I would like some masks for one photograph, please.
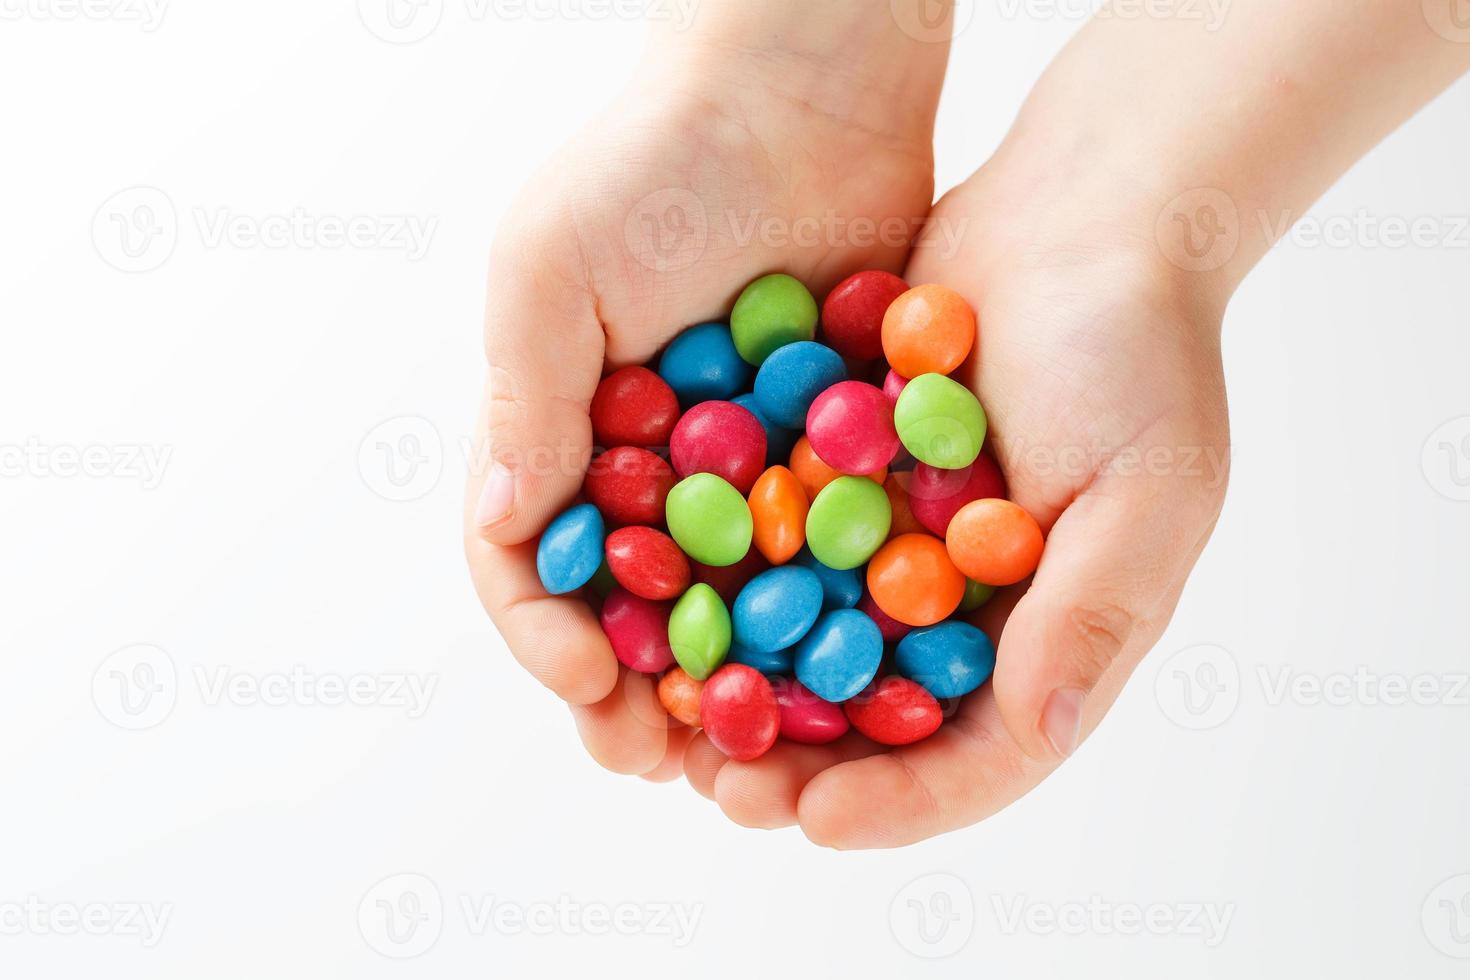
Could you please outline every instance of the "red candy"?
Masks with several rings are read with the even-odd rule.
[[[674,539],[650,527],[632,526],[613,531],[606,539],[605,552],[609,570],[621,586],[635,595],[648,600],[664,600],[676,598],[684,593],[690,585],[691,571],[688,560]]]
[[[835,287],[827,297],[823,306],[821,317],[824,340],[843,356],[862,360],[873,360],[883,355],[881,330],[885,313],[892,302],[910,288],[904,280],[888,272],[873,270],[854,274]]]
[[[668,639],[668,622],[672,606],[667,603],[650,601],[616,587],[604,602],[600,617],[601,625],[618,660],[632,670],[653,673],[666,669],[675,661]]]
[[[907,745],[921,740],[936,732],[943,720],[943,711],[938,701],[920,685],[904,677],[891,676],[883,678],[843,705],[847,718],[859,732],[878,743],[893,746]]]
[[[908,383],[908,380],[890,368],[885,377],[882,387],[883,392],[892,403],[896,404],[898,398]]]
[[[633,366],[619,369],[601,380],[595,392],[589,408],[595,443],[601,447],[634,446],[645,448],[667,445],[679,416],[678,402],[672,388],[654,372],[644,367]]]
[[[829,743],[849,731],[849,722],[839,705],[825,701],[794,679],[778,677],[771,680],[773,692],[780,711],[780,736],[794,742],[816,745]]]
[[[962,507],[974,500],[985,498],[1005,498],[1007,494],[1006,482],[994,458],[983,451],[974,464],[962,470],[946,470],[919,463],[915,467],[908,486],[909,506],[914,516],[929,531],[941,537],[946,535],[951,520]]]
[[[616,525],[655,525],[663,522],[666,498],[676,481],[672,468],[661,458],[648,450],[631,446],[620,446],[598,456],[591,464],[584,485],[588,500],[596,506],[607,522]]]
[[[871,618],[878,626],[884,642],[889,643],[896,643],[915,628],[899,621],[890,616],[881,609],[868,592],[864,591],[857,608]]]
[[[887,466],[896,457],[900,444],[894,421],[894,406],[879,388],[857,381],[844,381],[828,388],[814,400],[807,415],[806,434],[812,449],[823,462],[846,475],[862,476]]]
[[[698,473],[712,473],[724,479],[737,489],[742,496],[749,494],[754,484],[766,467],[766,429],[750,411],[731,402],[707,401],[692,407],[675,425],[670,442],[671,457],[675,471],[682,478]]]
[[[700,721],[711,743],[726,756],[737,761],[748,761],[763,755],[774,744],[780,729],[780,711],[771,685],[759,671],[741,664],[728,664],[722,667],[705,682],[700,704]]]
[[[771,567],[769,561],[753,546],[744,558],[733,566],[717,567],[691,562],[695,581],[710,585],[728,606],[733,604],[740,591],[752,578]]]

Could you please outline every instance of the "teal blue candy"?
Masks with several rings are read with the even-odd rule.
[[[909,381],[899,396],[895,409],[895,425],[904,447],[919,461],[943,469],[960,469],[970,466],[978,456],[986,434],[988,420],[980,403],[968,388],[943,375],[925,374]]]
[[[869,560],[886,541],[891,526],[892,514],[890,501],[883,487],[867,477],[841,476],[831,482],[819,493],[809,509],[806,525],[806,542],[814,559],[830,568],[840,571],[856,568]]]
[[[591,504],[580,504],[562,513],[549,524],[538,543],[536,561],[538,575],[546,591],[553,595],[562,595],[579,589],[593,579],[603,561],[604,523],[600,512]]]
[[[883,652],[883,639],[877,623],[857,609],[843,609],[824,614],[797,647],[794,667],[797,679],[820,698],[835,703],[846,701],[858,694],[872,681],[881,663]]]
[[[772,652],[758,652],[742,646],[738,641],[733,641],[726,662],[748,666],[768,676],[788,675],[792,672],[794,661],[794,647]]]
[[[694,679],[704,681],[720,667],[730,649],[732,636],[730,615],[718,594],[708,585],[699,583],[692,586],[678,601],[671,612],[668,629],[670,646],[677,663]]]
[[[898,673],[920,684],[937,698],[956,698],[971,693],[989,679],[995,667],[995,651],[991,639],[980,629],[962,621],[948,621],[932,626],[913,630],[898,643],[894,663]]]
[[[658,373],[674,391],[682,407],[686,409],[704,401],[729,399],[747,388],[753,375],[751,367],[739,355],[732,340],[730,328],[721,323],[704,323],[685,330],[672,341],[660,359]]]
[[[731,316],[731,331],[736,349],[744,360],[759,367],[771,353],[780,347],[798,341],[809,341],[814,337],[819,314],[815,299],[801,282],[786,274],[771,274],[758,279],[748,285],[737,300]]]
[[[785,345],[768,357],[757,373],[754,385],[754,395],[762,417],[779,426],[794,429],[804,429],[811,405],[824,391],[847,378],[846,366],[841,357],[831,348],[812,341],[803,341]]]
[[[697,562],[714,567],[726,567],[739,562],[749,552],[753,530],[752,516],[745,498],[728,482],[714,474],[696,473],[683,480],[670,491],[666,503],[666,520],[671,535],[682,550]]]
[[[795,564],[811,569],[821,582],[824,596],[823,609],[828,610],[855,607],[861,599],[863,591],[863,578],[856,569],[837,570],[824,565],[815,558],[805,545],[793,560]]]
[[[744,648],[761,653],[770,653],[794,646],[811,627],[822,611],[823,591],[820,579],[811,569],[794,564],[770,569],[754,577],[742,588],[733,605],[732,615],[735,640]]]

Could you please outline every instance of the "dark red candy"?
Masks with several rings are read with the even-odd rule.
[[[909,289],[908,284],[898,276],[882,271],[872,270],[857,273],[843,281],[829,293],[823,306],[821,317],[823,337],[826,343],[844,356],[862,360],[870,360],[883,356],[881,332],[885,313],[894,300]]]
[[[682,478],[698,473],[712,473],[726,480],[743,496],[749,494],[755,482],[764,470],[766,457],[766,430],[760,421],[748,410],[731,402],[707,401],[694,406],[678,421],[670,440],[671,459],[676,473]]]
[[[647,673],[655,673],[672,666],[674,659],[668,636],[668,623],[672,607],[671,603],[650,601],[620,588],[615,588],[604,601],[600,616],[601,625],[618,660],[630,669]]]
[[[983,452],[971,466],[957,470],[946,470],[920,463],[915,466],[908,487],[910,509],[917,520],[929,531],[942,538],[946,536],[949,523],[957,512],[968,503],[983,498],[1005,498],[1007,494],[1006,481],[992,455]]]
[[[608,523],[615,525],[654,525],[663,523],[666,499],[676,480],[672,469],[666,461],[648,450],[631,446],[621,446],[601,454],[591,463],[584,485],[588,500],[596,506]]]
[[[673,389],[654,372],[640,365],[621,368],[601,380],[593,396],[590,411],[595,443],[605,448],[622,446],[655,447],[666,446],[679,416],[679,406]]]
[[[796,680],[785,677],[776,677],[770,681],[780,712],[780,736],[788,740],[805,744],[826,744],[840,737],[849,730],[850,725],[840,706],[824,700]]]
[[[914,628],[891,617],[880,608],[869,593],[865,590],[857,608],[871,618],[878,626],[884,642],[889,643],[895,643],[902,639]]]
[[[651,600],[673,599],[683,594],[690,586],[691,572],[687,558],[671,537],[650,527],[632,526],[613,531],[606,539],[605,552],[609,570],[620,585],[634,595]]]
[[[878,681],[843,705],[847,718],[859,732],[878,743],[893,746],[907,745],[922,740],[935,732],[944,720],[940,703],[918,683],[903,677],[889,676]]]
[[[750,761],[764,754],[774,743],[780,731],[780,710],[770,683],[759,671],[741,664],[725,664],[705,682],[700,703],[700,720],[708,740],[724,755],[736,761]]]
[[[728,605],[732,605],[745,585],[757,575],[771,567],[759,550],[752,547],[743,559],[731,566],[717,567],[691,562],[694,580],[712,587]]]

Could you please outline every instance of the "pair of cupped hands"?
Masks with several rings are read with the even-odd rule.
[[[503,220],[492,255],[485,339],[489,370],[477,436],[480,449],[466,492],[466,548],[477,592],[514,657],[567,704],[589,754],[607,769],[663,782],[682,776],[737,824],[765,829],[796,825],[816,844],[844,848],[899,846],[972,824],[1017,800],[1057,768],[1095,728],[1164,628],[1219,514],[1224,472],[1199,460],[1227,460],[1228,429],[1218,341],[1224,300],[1167,261],[1151,233],[1158,206],[1124,169],[1104,173],[1026,110],[993,159],[933,204],[933,105],[917,107],[887,93],[838,92],[831,76],[772,70],[754,57],[643,73],[609,110],[541,170]],[[695,323],[724,319],[742,287],[766,272],[789,272],[821,298],[848,274],[873,267],[957,289],[978,312],[979,341],[958,376],[977,392],[990,417],[989,445],[1008,478],[1011,494],[1047,531],[1046,555],[1032,580],[1002,591],[973,620],[998,643],[994,680],[963,700],[936,735],[913,746],[887,749],[853,732],[827,747],[781,743],[752,763],[728,760],[703,736],[664,717],[651,679],[619,666],[590,606],[577,596],[547,597],[534,570],[538,534],[576,497],[593,450],[588,404],[606,370],[650,361],[677,333]]]

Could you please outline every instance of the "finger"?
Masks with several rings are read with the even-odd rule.
[[[570,706],[577,729],[587,750],[600,765],[613,772],[630,775],[642,775],[654,771],[662,762],[667,744],[667,719],[658,703],[653,679],[648,676],[621,668],[620,682],[612,693],[596,704]]]
[[[714,786],[715,797],[723,812],[734,822],[742,826],[759,829],[776,829],[795,825],[797,821],[797,804],[802,791],[811,779],[833,766],[883,751],[882,747],[858,734],[850,733],[835,742],[822,746],[780,742],[761,758],[748,762],[727,762],[718,771]]]
[[[705,734],[701,731],[693,737],[685,753],[684,766],[686,778],[692,788],[701,795],[710,800],[716,800],[716,782],[719,771],[728,762],[728,758],[713,745]]]
[[[684,774],[684,757],[689,743],[695,734],[694,730],[680,725],[668,729],[666,736],[666,745],[663,758],[652,771],[642,774],[642,778],[650,782],[661,783],[674,781]]]

